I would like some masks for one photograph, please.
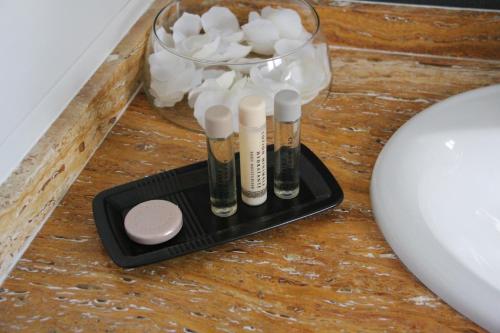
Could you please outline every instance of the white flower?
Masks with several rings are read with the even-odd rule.
[[[183,55],[190,57],[195,53],[201,50],[203,46],[212,42],[213,42],[213,37],[205,34],[201,34],[197,35],[194,35],[186,38],[176,44],[176,50]]]
[[[196,15],[185,12],[174,24],[172,28],[174,41],[176,44],[189,37],[195,35],[199,34],[201,27],[201,20],[199,15]]]
[[[219,47],[221,42],[221,38],[217,36],[212,41],[201,46],[201,48],[193,54],[193,57],[199,59],[211,59],[211,57],[215,55]]]
[[[246,57],[252,50],[252,46],[247,46],[234,42],[228,43],[222,43],[219,47],[216,54],[214,54],[210,59],[221,61],[225,61],[238,59]]]
[[[251,87],[256,90],[267,99],[266,104],[266,111],[267,115],[272,115],[274,112],[274,98],[275,94],[284,89],[295,89],[294,87],[286,82],[286,76],[288,72],[287,65],[283,60],[279,59],[265,63],[267,64],[254,66],[250,71]]]
[[[196,69],[194,63],[177,56],[166,50],[154,53],[149,56],[149,62],[151,78],[150,92],[155,98],[155,105],[161,107],[172,106],[183,98],[184,94],[196,86],[200,84],[201,80],[202,74],[200,69]]]
[[[201,16],[201,23],[205,32],[208,33],[215,33],[223,35],[228,35],[237,31],[240,30],[238,20],[234,14],[226,7],[222,7],[214,6]]]
[[[279,38],[279,31],[273,23],[272,21],[265,19],[260,18],[256,18],[241,27],[244,32],[246,39],[251,46],[253,51],[259,54],[266,55],[272,55],[274,52],[274,44]]]
[[[261,14],[262,18],[266,19],[272,22],[279,32],[280,38],[299,39],[304,29],[299,14],[294,10],[287,8],[280,8],[276,9],[268,6],[263,8]]]
[[[194,15],[186,13],[174,24],[174,28],[177,28],[179,37],[175,39],[176,43],[176,49],[186,56],[204,60],[221,61],[227,61],[246,57],[252,50],[251,46],[240,44],[244,36],[244,32],[240,29],[238,21],[235,15],[228,9],[224,7],[213,7],[201,16],[200,23],[203,27],[205,33],[201,34],[196,20]],[[185,26],[190,20],[192,24],[197,25],[196,29],[189,29]],[[176,24],[182,20],[182,24]]]
[[[173,34],[169,34],[162,27],[156,31],[161,43],[154,39],[153,46],[154,53],[149,56],[149,62],[151,78],[150,93],[154,98],[154,104],[159,107],[173,106],[188,93],[188,102],[199,124],[204,127],[205,113],[208,108],[215,105],[225,105],[233,112],[234,130],[238,132],[238,115],[239,103],[242,98],[249,95],[259,95],[266,100],[266,113],[272,116],[274,109],[274,95],[282,89],[292,89],[299,92],[303,104],[312,100],[330,83],[331,75],[327,45],[323,44],[314,45],[309,41],[311,34],[304,29],[299,14],[291,9],[266,7],[260,12],[249,12],[248,23],[240,28],[237,17],[226,7],[213,7],[201,16],[185,13],[177,20],[172,28]],[[230,62],[230,70],[224,70],[225,66],[209,67],[177,56],[166,50],[165,46],[173,49],[185,56],[199,59],[224,62]],[[260,58],[247,58],[252,51],[260,55],[282,57],[274,60],[267,60]]]
[[[211,78],[204,81],[202,85],[190,91],[188,98],[189,105],[194,108],[194,115],[201,127],[205,128],[205,114],[208,109],[209,108],[216,105],[227,105],[230,94],[230,88],[232,85],[236,76],[235,71],[228,71],[215,78]]]
[[[261,18],[260,14],[259,13],[255,11],[251,11],[249,14],[248,18],[248,22],[250,22],[257,19]]]
[[[275,54],[278,55],[283,55],[288,53],[301,47],[304,43],[304,42],[299,40],[283,39],[279,39],[274,45]]]
[[[200,125],[204,128],[205,114],[208,108],[217,105],[223,105],[229,108],[233,115],[233,128],[236,133],[239,129],[238,117],[239,103],[242,98],[249,95],[258,95],[266,99],[266,105],[272,109],[272,94],[257,86],[247,77],[242,77],[233,71],[228,71],[215,78],[210,78],[204,81],[202,85],[190,91],[188,99],[190,106],[194,108],[194,115]]]
[[[236,72],[232,71],[222,71],[222,73],[218,73],[212,70],[208,75],[210,76],[199,86],[193,89],[189,93],[188,98],[188,102],[190,107],[194,107],[197,99],[201,93],[209,91],[225,91],[229,89],[233,83],[236,76]]]
[[[300,93],[303,104],[308,103],[318,95],[320,91],[328,87],[331,79],[331,74],[326,44],[312,45],[308,44],[301,49],[297,54],[287,57],[288,65],[287,63],[285,76],[286,82],[295,88]]]
[[[163,27],[161,27],[156,31],[158,39],[163,43],[163,45],[158,41],[157,41],[155,37],[153,43],[153,48],[154,52],[158,52],[164,50],[164,46],[171,48],[175,48],[175,45],[172,34],[167,33]]]

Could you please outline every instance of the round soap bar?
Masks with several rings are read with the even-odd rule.
[[[174,237],[181,230],[182,224],[182,213],[178,206],[169,201],[163,200],[150,200],[137,205],[130,210],[126,215],[124,224],[128,237],[136,243],[147,245],[153,245],[162,243]]]

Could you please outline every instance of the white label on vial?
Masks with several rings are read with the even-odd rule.
[[[256,130],[245,128],[240,128],[240,160],[241,178],[242,192],[244,200],[247,204],[258,204],[263,202],[262,199],[267,195],[267,174],[266,151],[266,130],[264,126],[261,130]]]

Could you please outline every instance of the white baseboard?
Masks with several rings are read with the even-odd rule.
[[[17,71],[29,70],[31,66],[37,66],[37,54],[29,54],[30,60],[25,53],[19,56],[18,61],[11,54],[0,55],[0,73],[4,68],[7,75],[0,77],[0,106],[3,98],[5,103],[0,109],[0,184],[4,182],[38,140],[45,132],[111,52],[132,26],[150,5],[153,0],[114,0],[110,3],[102,3],[94,1],[79,0],[76,5],[72,4],[68,6],[78,6],[85,9],[75,22],[75,27],[69,24],[56,26],[50,36],[33,33],[33,43],[42,43],[47,39],[47,46],[54,54],[54,62],[58,62],[58,57],[64,57],[64,45],[53,45],[57,39],[58,31],[67,38],[70,33],[57,29],[86,29],[82,25],[95,23],[91,13],[102,14],[99,10],[99,6],[105,6],[110,15],[109,19],[100,18],[100,22],[108,22],[100,32],[93,36],[90,43],[69,67],[65,68],[57,80],[47,81],[48,87],[39,84],[34,90],[27,89],[23,90],[23,86],[29,86],[29,82],[21,82],[20,80],[30,81],[30,73],[21,73],[17,76],[13,69]],[[46,12],[42,13],[43,17],[53,15],[59,17],[67,14],[63,9],[69,5],[63,0],[51,0],[43,3]],[[40,3],[36,0],[29,0],[12,9],[14,13],[32,7],[37,7]],[[46,71],[61,70],[57,63],[49,64],[40,60],[39,66],[45,66]],[[36,95],[42,97],[32,109],[27,103],[22,103],[24,99],[31,98]],[[16,42],[21,43],[21,36],[18,41],[13,37],[10,47],[16,47]],[[5,10],[10,10],[0,5],[0,11],[4,11],[0,16],[7,15]],[[31,67],[39,75],[44,71],[37,67]],[[45,50],[42,46],[38,45],[32,49]],[[30,15],[26,14],[26,22],[30,21]],[[16,30],[10,30],[6,33],[15,34]],[[43,77],[35,78],[43,83]],[[32,30],[37,27],[30,26],[26,28]],[[27,65],[23,66],[22,61],[28,61]],[[16,4],[9,4],[5,6],[16,6]],[[47,11],[46,6],[53,6]],[[19,108],[15,102],[19,100]],[[73,11],[72,15],[80,14]],[[82,24],[82,15],[85,16]],[[22,49],[24,45],[17,46]],[[88,6],[94,6],[91,10]]]

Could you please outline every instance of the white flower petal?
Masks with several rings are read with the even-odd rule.
[[[308,42],[300,51],[299,56],[305,59],[309,59],[312,60],[316,58],[315,46],[313,44],[309,43]]]
[[[276,9],[269,6],[266,6],[261,10],[261,14],[262,18],[266,18],[266,19],[270,17],[276,10]]]
[[[201,17],[201,23],[205,32],[210,32],[214,31],[224,35],[239,31],[239,25],[238,20],[236,17],[228,8],[224,7],[213,6],[205,13]]]
[[[162,94],[162,88],[163,87],[159,86],[158,81],[161,85],[161,81],[153,80],[152,79],[149,87],[149,91],[152,96],[159,99]]]
[[[229,89],[233,83],[235,78],[235,72],[233,71],[228,71],[226,72],[216,79],[217,84],[223,89]]]
[[[291,87],[285,84],[281,84],[279,89],[275,92],[268,86],[264,84],[257,84],[247,77],[244,77],[235,83],[233,87],[231,88],[229,96],[227,98],[228,100],[226,105],[231,109],[236,116],[236,120],[239,118],[237,116],[238,112],[239,104],[242,98],[251,95],[255,95],[260,96],[265,99],[266,105],[266,115],[272,115],[274,111],[274,102],[273,102],[275,93],[280,90],[289,88]],[[235,132],[238,132],[238,123],[237,120],[234,125]]]
[[[220,91],[227,92],[229,88],[233,83],[236,77],[236,73],[233,71],[221,71],[221,73],[213,78],[209,78],[205,80],[202,84],[189,91],[188,98],[188,103],[190,107],[194,107],[196,101],[200,94],[206,91]],[[218,70],[212,70],[214,76]]]
[[[247,77],[243,77],[234,84],[226,98],[226,105],[231,111],[233,115],[233,129],[235,132],[239,132],[239,123],[238,118],[239,104],[242,98],[252,95],[257,95],[263,97],[266,101],[266,114],[272,114],[272,109],[273,105],[271,95],[254,85]]]
[[[179,43],[183,41],[183,40],[187,38],[188,37],[181,32],[174,32],[173,35],[174,43],[178,44]]]
[[[189,91],[188,98],[188,103],[191,108],[193,108],[198,97],[202,92],[213,90],[211,91],[221,90],[220,86],[217,83],[215,79],[207,79],[209,80],[205,80],[202,84],[197,87],[196,87]]]
[[[175,104],[183,99],[184,93],[182,92],[174,92],[172,93],[161,97],[155,97],[154,99],[154,103],[156,107],[171,107],[175,105]]]
[[[155,79],[163,81],[169,80],[171,78],[176,76],[178,72],[183,70],[188,67],[194,67],[194,64],[189,64],[188,62],[166,50],[159,51],[161,52],[154,53],[149,56],[149,61],[151,76]]]
[[[228,66],[233,70],[234,70],[239,73],[246,74],[248,74],[252,67],[253,67],[258,63],[262,62],[263,58],[254,58],[256,57],[250,58],[245,58],[247,57],[243,58],[237,59],[232,60],[232,65]]]
[[[187,56],[191,56],[195,53],[202,49],[205,45],[210,43],[214,41],[213,37],[206,34],[201,34],[199,35],[194,35],[186,38],[176,44],[176,49],[182,54]]]
[[[252,51],[257,54],[268,56],[272,56],[274,52],[273,42],[264,43],[250,42],[250,44],[252,47]]]
[[[169,59],[169,52],[165,50],[161,50],[163,51],[153,53],[149,55],[148,59],[150,67],[151,66],[160,66],[164,63],[173,59]]]
[[[172,28],[174,41],[177,43],[190,36],[199,34],[201,30],[201,20],[199,15],[189,14],[191,13],[184,12],[182,16],[175,22]]]
[[[289,70],[287,82],[300,92],[301,97],[304,103],[311,100],[311,96],[315,96],[324,88],[327,74],[324,71],[322,66],[315,61],[308,59],[303,59],[292,62],[288,67]]]
[[[200,50],[196,51],[193,55],[193,57],[200,59],[210,59],[212,55],[214,55],[219,47],[221,39],[222,38],[218,37],[216,39],[211,42],[204,45],[203,46]]]
[[[220,69],[204,69],[203,72],[203,78],[204,80],[209,79],[214,79],[219,77],[227,71]]]
[[[312,43],[308,42],[302,41],[299,49],[286,57],[286,61],[289,62],[296,60],[306,60],[304,59],[313,60],[313,62],[316,58],[316,54],[315,47]]]
[[[304,29],[299,14],[294,10],[287,8],[280,8],[276,9],[269,7],[265,7],[262,11],[262,17],[269,20],[273,22],[273,23],[279,31],[281,38],[298,39]]]
[[[163,66],[153,65],[150,66],[151,77],[156,80],[159,81],[166,81],[172,78],[174,74],[170,72],[169,69]]]
[[[221,54],[216,55],[217,60],[219,60],[224,61],[237,59],[246,57],[252,50],[252,46],[247,46],[236,43],[235,44],[234,42],[229,44]]]
[[[163,45],[164,45],[170,48],[175,48],[175,45],[172,34],[167,33],[163,27],[160,27],[157,31],[157,37],[162,41]],[[153,48],[154,52],[159,52],[163,50],[164,50],[164,46],[158,42],[156,38],[154,38],[153,44]]]
[[[203,70],[201,69],[195,69],[195,70],[191,77],[191,81],[187,90],[186,91],[186,92],[196,87],[196,86],[200,85],[203,79]]]
[[[260,66],[254,66],[250,71],[250,80],[246,88],[251,88],[259,94],[267,99],[269,105],[266,104],[266,111],[268,115],[274,114],[274,105],[273,100],[275,94],[284,89],[289,89],[298,90],[286,81],[286,74],[288,73],[288,69],[285,63],[283,63],[276,67],[258,65]]]
[[[258,12],[254,11],[252,11],[249,13],[248,20],[250,22],[254,20],[262,18],[261,17]]]
[[[238,31],[222,37],[225,42],[231,43],[232,42],[237,43],[242,41],[244,37],[244,33],[242,30],[238,30]]]
[[[287,67],[283,65],[273,68],[266,66],[257,66],[253,67],[250,71],[250,79],[256,86],[260,87],[264,87],[274,93],[275,93],[282,89],[286,83],[284,84]]]
[[[227,91],[219,91],[207,90],[209,91],[204,91],[199,95],[194,104],[194,115],[198,122],[201,127],[205,129],[205,114],[208,108],[217,105],[225,105],[226,101]]]
[[[313,99],[324,89],[328,88],[331,81],[331,73],[326,43],[312,46],[314,57],[302,57],[291,62],[288,66],[287,82],[295,87],[300,93],[302,99],[302,103],[308,103]]]
[[[245,87],[245,88],[241,90],[240,95],[240,99],[246,96],[253,95],[261,96],[265,100],[266,108],[266,115],[268,116],[273,115],[274,111],[274,97],[275,93],[271,91],[264,86],[259,86],[254,84],[253,82],[249,81]]]
[[[297,39],[299,40],[303,40],[304,41],[309,40],[312,36],[312,34],[307,31],[304,28],[303,30],[300,35],[299,35]]]
[[[195,82],[198,75],[196,71],[192,69],[188,69],[176,77],[172,77],[171,79],[162,81],[154,79],[152,80],[151,85],[152,89],[155,90],[156,94],[161,97],[174,91],[179,91],[186,92],[190,90]],[[199,77],[201,81],[201,74]]]
[[[248,78],[249,79],[247,76],[244,76],[242,77],[236,81],[235,81],[230,90],[231,90],[231,94],[232,93],[239,91],[239,90],[244,88],[248,82]]]
[[[149,56],[151,77],[150,92],[155,98],[155,105],[162,107],[172,106],[183,98],[184,94],[201,83],[202,77],[202,70],[195,67],[194,63],[177,56],[165,50],[153,54]]]
[[[235,77],[233,82],[233,86],[237,81],[239,81],[243,78],[245,78],[245,75],[238,71],[235,71]]]
[[[161,81],[153,80],[151,81],[150,90],[151,94],[156,97],[162,99],[167,98],[174,93],[181,93],[183,94],[187,91],[183,91],[175,88],[171,83],[172,82],[165,81]]]
[[[270,20],[264,19],[256,19],[242,26],[242,30],[244,31],[246,39],[251,42],[262,43],[271,41],[275,41],[279,39],[279,31]]]
[[[271,21],[264,19],[256,19],[242,26],[246,39],[251,46],[253,51],[260,54],[265,55],[272,55],[274,51],[273,47],[275,42],[279,39],[279,32],[278,30]]]
[[[274,48],[276,55],[283,55],[288,53],[299,48],[299,47],[303,45],[304,42],[300,40],[284,39],[280,39],[274,44]]]

